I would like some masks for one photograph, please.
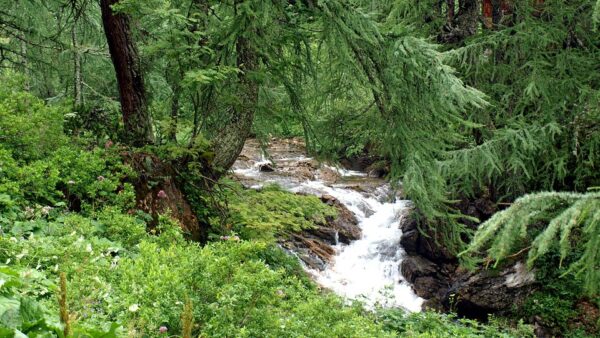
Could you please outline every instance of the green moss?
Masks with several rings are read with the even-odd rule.
[[[324,224],[327,218],[336,218],[337,210],[333,207],[326,205],[317,196],[295,194],[283,191],[278,186],[270,185],[258,191],[254,190],[241,189],[239,186],[235,186],[227,191],[224,197],[227,203],[229,214],[226,220],[226,226],[246,239],[273,239],[276,234],[281,235],[290,232],[297,232],[311,228],[318,224]]]

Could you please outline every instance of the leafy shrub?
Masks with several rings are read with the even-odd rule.
[[[398,309],[383,309],[378,312],[379,319],[385,327],[398,333],[403,337],[452,337],[487,338],[500,337],[504,338],[513,337],[534,337],[531,327],[524,325],[520,321],[517,327],[511,327],[492,319],[489,324],[483,324],[473,320],[465,319],[460,319],[451,314],[447,315],[426,311],[426,312],[407,314]]]
[[[60,107],[47,106],[44,101],[29,93],[22,91],[22,78],[12,73],[0,73],[0,80],[3,84],[0,89],[0,142],[11,150],[16,158],[20,160],[30,160],[39,159],[58,147],[66,143],[66,138],[63,133],[63,115]]]
[[[132,208],[135,196],[133,188],[130,184],[121,182],[126,178],[134,175],[131,169],[122,163],[119,155],[115,152],[98,148],[89,151],[65,146],[57,149],[44,160],[39,160],[26,163],[19,163],[12,156],[10,151],[0,148],[0,162],[2,166],[0,173],[0,194],[8,196],[8,200],[22,203],[26,201],[45,205],[58,206],[67,206],[74,209],[87,208],[93,209],[100,205],[114,205],[124,209]]]
[[[56,290],[56,286],[41,273],[33,269],[19,270],[4,266],[0,266],[0,337],[64,337],[63,325],[59,320],[57,312],[52,311],[34,298],[49,295]],[[106,325],[107,330],[91,328],[76,324],[72,333],[77,337],[100,338],[117,338],[118,324]]]
[[[194,335],[213,337],[237,336],[342,337],[350,336],[361,337],[386,336],[387,334],[357,307],[346,307],[337,296],[322,294],[304,274],[298,260],[287,255],[274,244],[228,240],[201,247],[197,244],[185,242],[178,224],[167,217],[160,217],[156,236],[145,235],[145,224],[134,216],[123,214],[116,208],[107,208],[87,216],[75,213],[59,213],[31,219],[24,223],[35,225],[6,228],[7,236],[0,236],[0,258],[14,267],[37,267],[32,272],[47,274],[50,280],[57,278],[58,271],[65,271],[69,281],[68,299],[71,312],[78,318],[74,326],[105,327],[107,322],[119,322],[130,335],[157,336],[161,326],[167,327],[170,334],[179,334],[181,330],[180,316],[187,298],[192,302],[194,311]],[[57,313],[56,299],[41,287],[30,286],[28,292],[52,313]]]
[[[132,185],[121,183],[126,178],[135,177],[133,170],[123,163],[117,151],[95,148],[89,151],[64,147],[55,151],[50,159],[52,167],[59,168],[60,174],[60,181],[57,187],[71,198],[79,199],[93,208],[107,204],[116,205],[125,209],[132,207],[135,197]]]
[[[111,308],[121,321],[128,322],[130,333],[154,335],[162,325],[174,332],[181,332],[179,319],[185,300],[189,297],[193,303],[195,322],[199,324],[195,331],[205,337],[252,337],[261,336],[278,337],[282,336],[291,337],[305,336],[318,337],[352,336],[359,337],[385,336],[384,332],[360,313],[358,309],[344,307],[337,297],[321,295],[304,281],[288,275],[285,269],[278,268],[276,264],[268,265],[261,259],[265,250],[272,250],[269,244],[231,241],[211,244],[202,249],[194,244],[161,248],[158,244],[146,241],[140,244],[140,253],[138,257],[125,259],[120,264],[112,280],[114,285]]]
[[[561,256],[558,244],[554,244],[546,255],[537,260],[535,274],[541,286],[538,291],[529,296],[526,301],[515,313],[519,317],[527,319],[534,319],[555,335],[571,337],[587,337],[585,333],[574,334],[576,326],[580,326],[582,330],[597,334],[600,330],[600,323],[591,324],[580,321],[579,316],[589,317],[590,313],[580,313],[577,307],[577,303],[582,300],[584,284],[582,280],[568,270],[568,265],[577,260],[581,255],[581,248],[574,249],[564,260],[564,266],[556,268],[561,260]],[[595,297],[596,304],[600,304],[600,299]],[[595,301],[592,296],[591,302]]]
[[[577,315],[577,312],[574,308],[574,300],[569,298],[565,299],[558,295],[554,295],[543,292],[537,292],[528,298],[521,311],[525,318],[533,318],[534,316],[541,320],[544,326],[560,332],[564,332],[568,329],[569,321]]]

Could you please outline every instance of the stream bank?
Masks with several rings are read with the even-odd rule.
[[[319,196],[323,202],[333,206],[338,210],[338,217],[316,227],[280,240],[280,246],[298,257],[318,284],[346,298],[363,300],[367,306],[381,305],[391,307],[401,307],[410,311],[426,309],[456,312],[459,316],[486,321],[489,314],[504,315],[524,302],[539,286],[534,272],[529,272],[519,260],[515,260],[502,269],[468,271],[460,267],[455,256],[439,244],[441,239],[434,233],[424,232],[417,222],[412,204],[390,188],[389,184],[374,173],[338,168],[321,163],[307,156],[301,139],[275,139],[264,150],[257,140],[248,140],[234,168],[235,177],[247,188],[258,189],[269,184],[277,184],[291,192]],[[496,211],[486,200],[475,200],[462,206],[464,213],[484,219]]]

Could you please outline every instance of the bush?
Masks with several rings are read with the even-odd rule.
[[[13,157],[11,152],[0,147],[0,163],[2,167],[0,174],[0,195],[6,196],[0,204],[7,206],[12,203],[27,204],[32,203],[53,206],[66,206],[72,209],[78,210],[82,208],[92,210],[101,205],[113,205],[123,209],[133,208],[135,195],[132,185],[122,182],[125,178],[134,176],[133,171],[121,162],[119,155],[113,151],[96,148],[90,151],[66,146],[57,149],[44,160],[20,163]]]
[[[19,270],[4,266],[0,266],[0,313],[0,337],[64,337],[64,326],[59,319],[58,313],[49,309],[36,300],[36,297],[45,296],[56,292],[56,287],[44,274],[32,269]],[[71,332],[76,337],[101,338],[116,338],[118,325],[114,324],[110,325],[105,324],[106,330],[91,328],[75,324]]]
[[[12,151],[17,160],[33,160],[41,158],[60,146],[65,144],[67,140],[63,133],[63,120],[62,107],[54,107],[46,105],[44,101],[27,92],[22,91],[22,78],[12,73],[0,73],[0,80],[3,84],[0,88],[0,142],[6,147]]]
[[[496,337],[500,338],[517,337],[534,337],[532,328],[519,322],[516,327],[509,326],[492,318],[489,324],[485,325],[473,320],[465,319],[460,319],[452,314],[446,315],[433,312],[426,312],[407,314],[398,309],[381,309],[378,313],[379,319],[385,327],[398,333],[403,337],[448,337],[491,338]]]

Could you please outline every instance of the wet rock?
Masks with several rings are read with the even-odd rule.
[[[413,285],[413,289],[417,295],[425,299],[432,300],[435,302],[439,302],[439,298],[443,291],[448,285],[441,279],[437,278],[434,276],[417,277]]]
[[[311,160],[303,160],[287,163],[281,163],[280,168],[281,172],[286,175],[297,179],[301,181],[308,180],[315,180],[317,173],[318,165],[315,161]]]
[[[435,275],[437,272],[437,268],[436,264],[422,257],[418,256],[409,256],[404,258],[401,264],[401,270],[402,274],[410,283],[414,283],[416,279],[420,277],[431,276]]]
[[[333,184],[337,182],[340,177],[340,174],[336,171],[328,167],[322,167],[320,170],[319,175],[318,175],[320,180],[321,180],[327,184]]]
[[[454,273],[458,264],[455,258],[451,255],[449,251],[439,245],[435,239],[436,233],[422,233],[419,227],[415,210],[401,218],[400,227],[403,233],[400,242],[400,244],[409,256],[404,259],[399,267],[402,274],[412,285],[412,287],[416,294],[423,298],[427,299],[430,308],[439,309],[443,299],[453,278]]]
[[[275,169],[271,163],[264,163],[266,164],[261,164],[259,167],[259,171],[262,172],[271,172],[275,171]]]
[[[365,169],[367,172],[369,177],[373,177],[382,178],[388,175],[390,171],[390,167],[388,162],[383,160],[380,160],[375,162],[371,164],[366,168]]]
[[[492,313],[497,313],[501,314],[508,311],[514,306],[520,306],[535,288],[535,276],[534,272],[528,271],[526,267],[523,263],[519,262],[501,270],[481,270],[471,273],[464,273],[459,275],[449,290],[443,302],[449,306],[452,305],[459,315],[471,318],[486,320],[488,315]]]
[[[418,230],[414,229],[407,232],[404,232],[401,238],[400,244],[408,254],[416,254],[417,252],[417,245],[419,237],[419,233]]]
[[[340,164],[347,169],[351,170],[360,171],[368,171],[368,168],[373,165],[377,162],[381,160],[381,158],[375,156],[369,155],[366,150],[364,154],[349,158],[343,158],[340,160]]]
[[[329,217],[326,219],[328,228],[332,229],[338,233],[339,242],[347,244],[354,240],[360,239],[362,235],[362,231],[358,225],[358,222],[354,214],[349,210],[340,202],[334,197],[330,195],[324,195],[320,198],[325,204],[335,207],[339,213],[336,218]]]
[[[311,269],[320,271],[324,270],[326,266],[331,258],[331,255],[323,254],[325,251],[319,251],[322,255],[320,255],[314,252],[308,247],[306,246],[304,241],[295,238],[295,239],[284,241],[280,243],[282,247],[295,254],[305,265]]]
[[[447,278],[446,274],[439,272],[440,268],[435,263],[420,256],[409,256],[402,260],[400,268],[402,274],[411,285],[416,294],[425,299],[435,299],[442,295],[447,284],[445,281]]]
[[[280,242],[283,247],[295,253],[309,268],[322,271],[331,260],[335,252],[334,245],[338,244],[338,242],[348,244],[352,241],[360,238],[362,233],[354,214],[350,211],[334,197],[329,195],[325,195],[320,198],[325,203],[338,209],[338,218],[327,217],[324,224],[320,224],[311,229],[307,229],[300,233],[295,233],[284,239],[280,239]]]
[[[428,231],[427,227],[419,228],[418,221],[413,214],[406,217],[401,221],[400,226],[403,232],[400,243],[409,256],[402,261],[400,268],[402,274],[411,285],[416,294],[426,299],[424,307],[442,311],[455,311],[459,316],[486,321],[489,314],[507,315],[515,306],[520,306],[532,292],[539,287],[535,280],[535,274],[527,269],[525,265],[518,262],[498,270],[486,270],[482,268],[474,271],[468,271],[459,267],[457,259],[445,248],[440,245],[441,240],[434,231]],[[495,206],[482,199],[464,204],[475,215],[486,215],[494,211]],[[538,325],[541,333],[542,326]],[[530,318],[530,322],[536,322]]]
[[[402,236],[400,242],[401,245],[408,255],[413,255],[419,254],[417,248],[419,240],[420,235],[419,231],[417,227],[417,221],[413,214],[409,214],[401,218],[400,224],[400,228],[402,231]]]

